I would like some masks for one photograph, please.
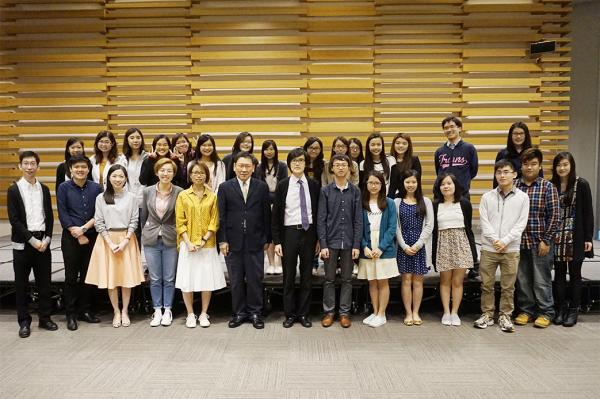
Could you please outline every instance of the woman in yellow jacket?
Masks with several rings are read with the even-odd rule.
[[[187,311],[186,325],[189,329],[196,327],[196,316],[193,310],[193,293],[200,291],[202,300],[201,311],[198,321],[201,327],[210,327],[209,317],[207,313],[212,291],[223,288],[226,284],[216,247],[216,234],[218,227],[217,197],[211,190],[209,184],[210,173],[206,165],[196,160],[189,163],[189,179],[192,184],[190,188],[180,192],[176,202],[176,217],[177,243],[179,251],[178,267],[175,286],[181,290]]]

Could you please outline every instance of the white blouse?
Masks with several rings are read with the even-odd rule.
[[[464,219],[461,207],[460,202],[452,203],[445,203],[445,202],[438,205],[437,219],[438,223],[438,230],[442,230],[454,228],[465,228]]]

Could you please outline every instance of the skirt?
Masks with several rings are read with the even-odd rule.
[[[209,248],[202,248],[195,252],[190,252],[183,241],[180,246],[176,279],[175,286],[183,292],[214,291],[225,287],[226,283],[222,267],[219,256],[215,247]]]
[[[437,253],[436,260],[436,268],[438,272],[454,270],[455,269],[468,269],[473,268],[473,259],[469,242],[464,228],[453,228],[438,231]]]
[[[144,276],[139,248],[136,240],[133,236],[123,251],[115,254],[108,246],[102,237],[98,237],[95,243],[88,268],[85,283],[98,286],[98,288],[104,288],[113,289],[117,287],[131,288],[137,286],[144,281]],[[113,243],[118,243],[126,237],[127,231],[109,231],[109,236]]]
[[[358,279],[379,280],[388,279],[399,275],[397,264],[395,258],[377,259],[370,259],[360,258],[358,268]],[[371,243],[379,243],[379,231],[371,231]]]

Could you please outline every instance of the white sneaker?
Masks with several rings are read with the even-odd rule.
[[[374,313],[362,320],[363,324],[369,325],[376,316]]]
[[[271,274],[275,274],[275,268],[272,266],[268,266],[266,270],[266,274],[273,275]]]
[[[458,315],[456,314],[452,314],[450,315],[451,319],[451,325],[454,326],[459,326],[461,325],[461,321]]]
[[[162,316],[161,323],[159,323],[163,326],[170,326],[172,323],[172,313],[170,309],[165,309],[165,311]]]
[[[275,266],[274,269],[274,274],[278,274],[278,275],[283,273],[283,269],[282,266]]]
[[[210,326],[209,316],[205,313],[201,313],[198,320],[201,327],[205,328]]]
[[[353,275],[357,275],[358,273],[358,265],[354,264],[353,269]]]
[[[490,326],[494,325],[494,320],[486,314],[484,312],[478,319],[474,321],[474,326],[475,328],[484,329]]]
[[[441,322],[443,325],[450,326],[452,323],[451,315],[448,313],[444,313],[442,317]]]
[[[190,313],[186,318],[186,327],[191,328],[195,328],[196,326],[196,317],[194,313]]]
[[[319,264],[318,268],[316,269],[317,271],[316,275],[319,276],[323,276],[325,275],[324,266],[323,264]]]
[[[374,328],[379,327],[385,324],[386,324],[387,320],[385,316],[376,316],[371,322],[369,325]]]
[[[155,309],[150,325],[152,327],[156,327],[160,325],[161,323],[162,316],[162,312],[161,309]]]

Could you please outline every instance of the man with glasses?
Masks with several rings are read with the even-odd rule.
[[[264,251],[271,241],[271,212],[268,187],[266,183],[258,179],[251,177],[255,169],[256,159],[247,152],[240,152],[233,158],[233,167],[236,177],[226,181],[219,186],[218,196],[219,228],[217,235],[220,251],[224,255],[228,271],[232,300],[233,316],[228,325],[231,329],[242,325],[246,320],[250,320],[256,329],[264,329],[264,322],[262,317],[263,303]]]
[[[341,275],[342,281],[341,286],[339,312],[341,326],[345,328],[351,327],[350,312],[352,293],[352,279],[353,259],[358,259],[360,251],[360,243],[362,235],[362,209],[359,189],[348,181],[347,177],[351,159],[345,155],[335,154],[329,164],[330,171],[334,176],[334,182],[322,188],[319,200],[317,229],[321,248],[321,256],[325,262],[325,280],[323,290],[323,301],[324,315],[322,319],[322,327],[329,327],[333,324],[335,309],[335,287],[334,283],[338,258],[340,259]]]
[[[499,265],[501,275],[500,280],[501,292],[498,322],[501,330],[505,332],[515,332],[511,319],[514,308],[514,293],[520,254],[521,236],[527,224],[529,209],[529,196],[514,186],[513,181],[517,174],[514,165],[509,161],[504,159],[497,162],[494,167],[496,180],[498,184],[497,188],[485,193],[481,199],[479,208],[480,216],[482,246],[480,267],[481,285],[481,305],[482,315],[473,323],[476,328],[484,329],[494,324],[495,300],[494,292],[496,271]]]
[[[309,314],[311,295],[313,257],[319,248],[317,241],[316,226],[320,185],[317,181],[306,177],[304,172],[308,154],[301,148],[296,148],[289,152],[287,159],[287,164],[292,174],[279,182],[276,187],[272,213],[272,231],[276,254],[282,258],[283,268],[283,302],[285,317],[283,328],[291,328],[296,320],[304,327],[308,328],[312,326]],[[297,260],[299,258],[300,283],[297,295],[295,295],[295,284]]]
[[[59,328],[51,319],[51,254],[50,245],[54,222],[49,189],[36,178],[36,174],[39,168],[40,159],[38,154],[32,151],[25,151],[19,154],[19,167],[22,172],[22,178],[10,186],[7,193],[7,204],[9,220],[12,228],[11,237],[13,252],[13,265],[15,276],[15,292],[20,338],[30,337],[30,326],[32,319],[28,311],[28,296],[29,276],[33,268],[35,282],[39,297],[39,327],[53,332]]]

